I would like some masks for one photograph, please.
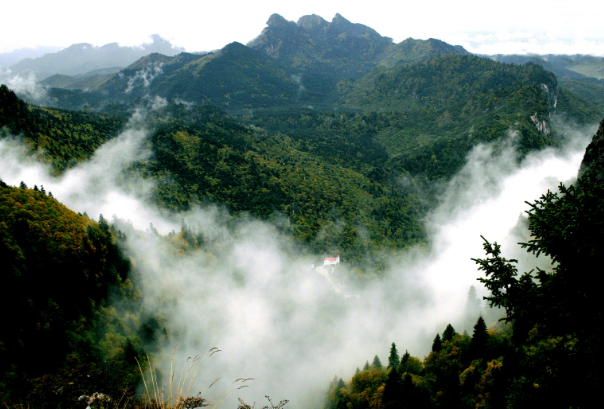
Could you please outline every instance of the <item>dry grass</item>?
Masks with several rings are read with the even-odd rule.
[[[221,351],[217,347],[212,348],[202,357],[197,356],[187,358],[179,374],[175,374],[174,363],[174,358],[176,350],[175,346],[171,362],[169,382],[167,386],[159,383],[156,370],[147,355],[147,361],[148,373],[146,377],[141,364],[137,361],[142,378],[145,390],[142,401],[144,409],[189,409],[201,407],[217,408],[230,394],[236,390],[247,387],[244,383],[254,378],[239,378],[220,391],[213,399],[209,400],[199,395],[191,397],[191,390],[194,380],[202,367],[206,359]],[[220,377],[210,384],[209,389],[216,384]]]

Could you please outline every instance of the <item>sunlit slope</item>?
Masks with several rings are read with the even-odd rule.
[[[39,151],[46,160],[53,164],[56,171],[60,172],[91,156],[100,145],[117,134],[124,124],[123,120],[117,117],[76,111],[68,111],[51,108],[36,107],[26,104],[4,85],[0,85],[0,137],[10,135],[22,137],[32,151]]]
[[[295,141],[286,136],[262,133],[241,125],[218,109],[206,107],[187,111],[189,120],[185,123],[168,121],[160,124],[150,141],[154,156],[141,168],[144,174],[157,182],[153,199],[163,207],[178,210],[186,209],[195,204],[220,203],[237,212],[245,211],[262,218],[285,217],[287,228],[293,236],[304,242],[311,242],[320,252],[336,247],[348,249],[351,257],[359,250],[380,245],[399,247],[422,241],[423,231],[420,223],[421,203],[413,194],[400,186],[384,184],[342,164],[298,149]]]
[[[174,57],[153,54],[138,61],[113,77],[98,89],[105,91],[124,93],[124,97],[130,100],[147,95],[155,95],[172,100],[177,99],[198,104],[210,104],[227,108],[258,108],[272,105],[291,104],[296,101],[299,88],[292,73],[278,64],[271,58],[259,52],[238,43],[231,43],[218,52],[202,56],[184,53]]]

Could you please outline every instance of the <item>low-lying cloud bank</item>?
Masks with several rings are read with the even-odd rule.
[[[519,250],[516,242],[526,239],[525,200],[533,201],[548,189],[554,190],[560,181],[571,181],[576,176],[584,150],[596,128],[579,131],[565,130],[569,142],[564,149],[550,149],[529,155],[519,165],[515,159],[514,136],[497,155],[489,145],[478,146],[469,154],[467,164],[447,186],[440,205],[429,217],[430,247],[392,255],[387,275],[360,288],[337,293],[332,284],[344,285],[341,274],[325,276],[310,268],[316,257],[309,255],[281,235],[275,225],[247,218],[227,228],[217,207],[199,208],[182,215],[167,215],[147,205],[144,200],[152,186],[149,181],[129,180],[122,173],[133,162],[149,156],[143,143],[148,134],[139,111],[120,135],[100,148],[91,160],[68,171],[60,178],[51,177],[47,167],[26,156],[24,149],[16,140],[0,139],[0,177],[9,184],[17,185],[23,180],[28,186],[41,185],[70,208],[97,218],[99,214],[131,221],[141,232],[128,235],[127,248],[137,267],[147,310],[163,314],[178,345],[176,363],[184,363],[187,357],[200,354],[217,345],[222,351],[211,358],[196,379],[196,390],[209,396],[239,377],[254,377],[249,388],[237,390],[225,406],[233,407],[235,397],[260,402],[269,394],[274,400],[289,399],[291,408],[317,408],[334,373],[346,379],[377,353],[385,361],[391,342],[421,358],[429,351],[429,341],[449,323],[461,323],[469,286],[476,285],[479,295],[485,294],[476,279],[479,274],[471,257],[483,257],[481,235],[503,244],[504,256],[519,258],[521,269],[532,269],[534,261]],[[180,254],[157,235],[142,233],[151,223],[163,233],[179,229],[182,218],[202,236],[205,244],[199,251]],[[172,344],[160,357],[160,368],[168,374],[173,348]],[[223,379],[209,391],[207,387],[220,375]]]

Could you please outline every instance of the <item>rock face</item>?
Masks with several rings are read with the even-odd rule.
[[[579,178],[587,178],[595,183],[604,184],[604,119],[603,119],[598,130],[594,136],[591,142],[588,146],[579,170]]]

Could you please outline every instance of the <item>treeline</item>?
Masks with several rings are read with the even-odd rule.
[[[330,386],[326,409],[353,408],[418,408],[441,407],[446,408],[505,407],[502,364],[502,357],[509,348],[509,338],[488,330],[481,316],[475,324],[472,336],[457,333],[450,323],[443,332],[442,337],[438,333],[433,342],[431,352],[423,361],[406,352],[401,357],[396,345],[392,343],[387,365],[383,365],[376,355],[370,365],[367,361],[362,369],[357,368],[357,372],[347,384],[341,379],[335,379]]]

